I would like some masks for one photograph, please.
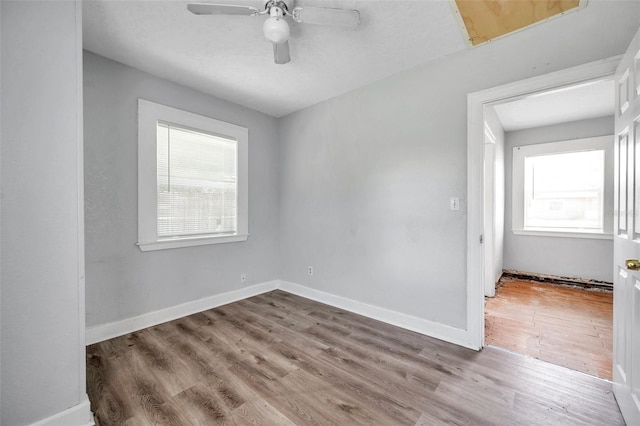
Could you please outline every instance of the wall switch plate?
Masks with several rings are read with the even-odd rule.
[[[453,211],[459,211],[460,209],[460,207],[459,198],[455,197],[451,197],[453,198],[450,198],[450,210]]]

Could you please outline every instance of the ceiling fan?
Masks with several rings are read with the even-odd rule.
[[[187,5],[187,9],[197,15],[242,15],[247,16],[270,15],[263,23],[263,31],[265,38],[273,43],[274,59],[276,64],[285,64],[290,62],[290,56],[288,40],[290,34],[289,25],[286,20],[288,16],[294,21],[300,23],[349,27],[357,26],[360,21],[359,10],[315,7],[293,7],[294,0],[269,0],[263,5],[259,0],[255,6],[226,4],[198,3],[191,3]]]

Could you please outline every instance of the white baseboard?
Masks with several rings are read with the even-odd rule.
[[[88,345],[120,336],[152,326],[210,309],[277,289],[358,314],[445,341],[474,349],[479,349],[469,343],[467,331],[399,312],[371,305],[351,299],[317,290],[287,281],[274,280],[233,291],[186,303],[119,321],[93,327],[86,329],[86,344]]]
[[[87,397],[83,402],[32,424],[31,426],[91,426],[95,425],[92,412],[90,410],[90,404]]]
[[[280,280],[278,288],[284,291],[322,303],[352,312],[402,328],[452,343],[477,350],[477,348],[469,344],[467,331],[395,311],[371,305],[351,299],[331,294],[293,283]]]
[[[88,345],[120,336],[149,327],[163,323],[247,298],[273,290],[278,287],[279,281],[270,281],[251,286],[201,299],[196,300],[122,320],[101,325],[87,328],[85,337],[87,346]]]

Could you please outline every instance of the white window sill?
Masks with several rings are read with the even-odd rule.
[[[512,233],[515,235],[534,236],[566,238],[598,239],[613,240],[613,234],[603,233],[575,232],[559,231],[549,231],[527,230],[512,229]]]
[[[246,235],[211,236],[161,240],[157,241],[143,243],[139,241],[137,244],[142,252],[149,251],[187,247],[236,242],[246,241],[248,237],[248,234]]]

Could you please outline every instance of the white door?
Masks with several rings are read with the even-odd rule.
[[[615,157],[616,172],[615,179],[614,265],[614,310],[613,387],[615,396],[627,424],[632,425],[640,425],[640,262],[636,262],[640,257],[640,29],[622,60],[616,72]]]
[[[495,253],[494,244],[494,190],[495,184],[494,180],[495,174],[495,141],[490,141],[486,135],[484,147],[485,151],[484,158],[485,158],[484,171],[484,227],[483,240],[484,248],[483,252],[485,296],[494,297],[495,293],[496,280],[494,276],[494,251]]]

